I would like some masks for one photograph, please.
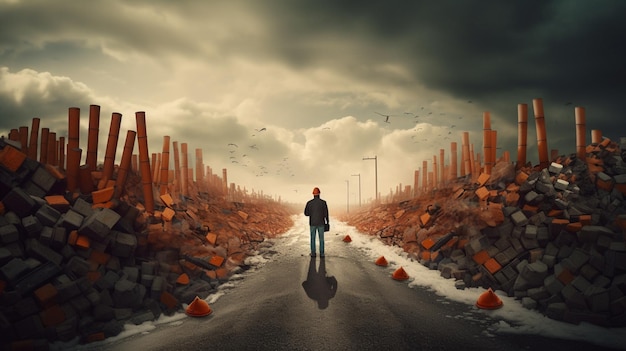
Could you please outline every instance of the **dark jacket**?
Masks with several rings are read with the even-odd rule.
[[[312,226],[322,226],[327,223],[329,223],[329,216],[328,209],[326,201],[319,198],[319,195],[315,195],[313,199],[309,200],[306,205],[304,210],[304,214],[309,217],[309,224]]]

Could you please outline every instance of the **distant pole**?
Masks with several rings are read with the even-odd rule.
[[[375,162],[375,197],[376,203],[378,200],[378,189],[377,170],[377,155],[373,156],[375,157],[364,157],[363,160],[374,160]]]
[[[346,181],[347,189],[347,213],[349,213],[349,180],[344,180]]]
[[[359,207],[361,207],[361,180],[360,173],[358,174],[354,174],[351,176],[358,176],[359,180]]]

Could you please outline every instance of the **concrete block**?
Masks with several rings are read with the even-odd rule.
[[[42,198],[46,195],[46,191],[42,189],[31,181],[27,180],[23,183],[20,186],[24,192],[30,196],[36,197],[38,198]]]
[[[20,234],[17,227],[12,224],[8,224],[1,227],[0,228],[0,243],[4,245],[10,244],[18,241],[20,237]]]
[[[525,214],[521,211],[515,211],[517,212],[512,213],[510,217],[513,223],[517,226],[524,226],[528,223],[528,219]]]
[[[590,310],[595,313],[609,311],[610,301],[609,293],[607,289],[594,286],[590,285],[583,293]]]
[[[562,282],[558,280],[556,276],[552,274],[553,275],[548,275],[544,280],[543,285],[549,293],[553,295],[558,294],[559,294],[564,287],[565,286]]]
[[[530,191],[524,195],[524,201],[529,204],[535,204],[539,202],[544,198],[539,195],[540,194],[532,190]]]
[[[586,279],[583,277],[579,275],[574,278],[570,284],[574,287],[579,291],[584,293],[592,284]]]
[[[583,294],[578,290],[570,284],[568,284],[561,290],[561,294],[566,304],[570,309],[585,310],[588,308]]]
[[[36,208],[36,203],[34,199],[24,191],[18,187],[14,187],[8,192],[2,200],[2,202],[7,210],[15,212],[19,217],[24,217],[34,212]]]
[[[548,169],[549,173],[554,175],[558,175],[561,173],[563,169],[563,165],[555,162],[552,162]]]
[[[546,299],[550,296],[550,294],[543,285],[539,286],[530,288],[527,290],[528,296],[536,301],[538,301]]]
[[[22,226],[26,232],[27,236],[32,238],[36,238],[39,234],[43,228],[43,226],[39,220],[38,218],[33,215],[28,215],[30,216],[23,217],[22,220]]]
[[[38,166],[35,170],[30,177],[30,180],[40,188],[46,193],[50,191],[56,182],[58,180],[51,174],[42,166]]]
[[[119,214],[112,210],[108,208],[102,208],[97,212],[96,216],[97,220],[105,225],[111,230],[120,219],[121,217]]]
[[[63,256],[51,248],[44,245],[37,239],[28,239],[25,246],[27,254],[32,257],[36,258],[44,262],[48,261],[53,263],[58,266],[63,262]]]
[[[35,216],[44,226],[48,226],[52,227],[56,224],[61,216],[60,212],[49,205],[45,204],[36,211]]]
[[[15,289],[19,294],[23,296],[31,292],[35,289],[39,287],[50,280],[61,272],[61,267],[53,262],[45,262],[40,265],[32,270],[22,277],[18,279],[15,285]]]
[[[578,272],[583,265],[589,261],[589,255],[581,249],[575,248],[568,257],[563,260],[563,264],[567,266],[570,270],[574,272]]]
[[[91,204],[83,199],[79,197],[74,202],[72,206],[72,209],[84,217],[88,217],[92,215],[94,213],[94,209],[93,209]]]
[[[72,209],[70,209],[62,215],[61,221],[61,225],[67,229],[70,230],[74,230],[80,228],[83,222],[84,218],[81,214]]]
[[[581,229],[577,234],[578,240],[582,242],[595,243],[600,235],[604,234],[610,237],[614,237],[615,233],[611,230],[603,226],[585,225]]]
[[[9,283],[14,282],[21,276],[25,274],[29,271],[29,267],[25,263],[23,259],[19,257],[15,257],[3,265],[0,269],[0,277]]]

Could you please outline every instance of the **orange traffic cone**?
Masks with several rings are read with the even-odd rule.
[[[392,278],[396,280],[407,280],[409,277],[405,270],[402,268],[404,267],[400,267],[394,271],[392,275]]]
[[[347,243],[352,241],[351,237],[348,235],[346,235],[343,240],[344,242],[348,242]]]
[[[388,266],[388,263],[384,256],[380,256],[375,262],[376,265],[385,267]]]
[[[199,317],[207,316],[211,314],[212,310],[206,301],[196,296],[195,298],[189,305],[186,309],[186,314],[190,316]]]
[[[480,295],[476,303],[476,306],[483,309],[497,309],[502,307],[503,303],[501,299],[495,294],[491,288],[488,288],[488,290]]]

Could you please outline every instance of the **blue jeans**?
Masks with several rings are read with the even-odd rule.
[[[313,255],[316,251],[316,233],[318,237],[319,236],[320,255],[324,255],[324,225],[320,226],[310,226],[310,244],[311,252]]]

